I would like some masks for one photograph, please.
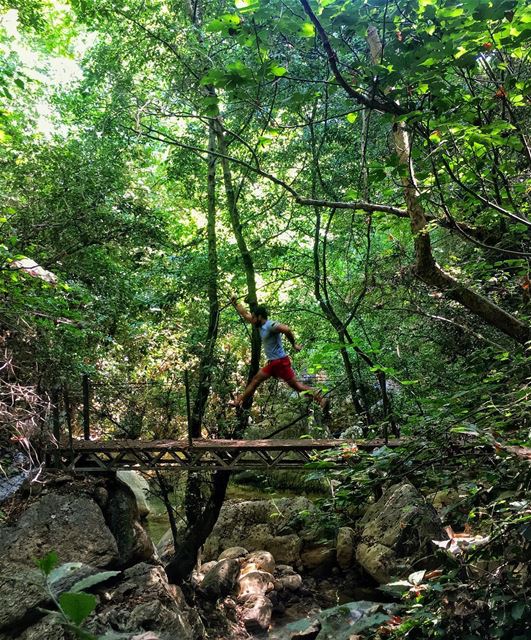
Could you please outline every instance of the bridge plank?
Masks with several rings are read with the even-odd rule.
[[[297,450],[321,450],[341,448],[355,445],[361,450],[370,450],[385,445],[384,439],[375,439],[362,441],[331,439],[279,439],[243,440],[221,439],[193,439],[191,447],[188,440],[158,440],[154,441],[134,440],[74,440],[72,446],[75,451],[96,452],[114,452],[126,450],[145,450],[154,451],[195,449],[203,451],[270,450],[282,451]],[[399,439],[389,440],[387,447],[397,447],[406,442]],[[66,443],[62,443],[60,450],[70,450],[70,446]]]

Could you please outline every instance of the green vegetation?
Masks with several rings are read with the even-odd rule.
[[[295,368],[331,393],[332,420],[323,426],[318,411],[290,426],[285,435],[343,433],[353,438],[398,433],[411,439],[403,448],[368,455],[345,451],[358,462],[348,471],[330,473],[325,458],[314,463],[309,479],[334,486],[320,507],[332,532],[392,480],[408,477],[426,495],[455,490],[461,499],[444,515],[452,527],[490,536],[491,543],[461,558],[440,557],[446,572],[435,580],[407,586],[408,614],[388,632],[396,637],[526,638],[529,631],[530,476],[524,448],[531,446],[529,370],[531,141],[528,134],[531,109],[531,9],[525,0],[236,0],[121,1],[75,0],[65,3],[0,1],[0,338],[4,360],[0,372],[0,447],[17,440],[33,458],[49,438],[54,404],[63,424],[82,434],[81,376],[91,378],[94,434],[104,437],[181,438],[187,431],[184,370],[190,375],[192,426],[195,436],[263,437],[307,411],[307,402],[270,380],[240,414],[227,406],[258,368],[258,338],[242,324],[228,302],[231,295],[270,306],[273,318],[290,324],[304,349],[294,357]],[[187,515],[197,537],[182,552],[188,554],[208,535],[224,497],[228,478],[220,474],[186,481]]]
[[[82,567],[82,563],[65,563],[58,566],[59,560],[57,553],[54,550],[35,562],[45,578],[47,594],[57,610],[43,610],[54,618],[68,631],[81,640],[98,640],[95,636],[83,629],[82,624],[95,609],[97,602],[96,596],[83,591],[121,574],[119,571],[109,571],[96,573],[76,581],[70,586],[68,592],[61,588],[61,584],[70,576]],[[102,638],[119,638],[120,634],[107,635]]]

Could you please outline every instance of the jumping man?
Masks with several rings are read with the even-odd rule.
[[[238,408],[265,380],[271,377],[279,378],[299,393],[305,391],[309,391],[313,397],[314,401],[320,405],[326,414],[329,410],[329,400],[323,397],[320,391],[315,390],[299,381],[291,365],[290,359],[283,347],[281,335],[284,334],[296,352],[301,351],[302,346],[296,343],[292,330],[286,325],[268,319],[268,312],[266,307],[262,305],[254,306],[252,312],[247,311],[243,306],[237,302],[237,298],[233,295],[231,302],[235,309],[244,320],[256,326],[259,330],[266,357],[268,361],[265,367],[261,368],[248,385],[242,394],[238,396],[232,404]]]

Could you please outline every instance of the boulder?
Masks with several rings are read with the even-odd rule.
[[[349,527],[340,527],[338,533],[336,543],[336,558],[338,566],[345,571],[351,567],[355,556],[355,533],[353,529]]]
[[[199,570],[200,573],[205,575],[219,563],[215,560],[202,564]]]
[[[207,561],[219,558],[223,551],[236,547],[244,548],[249,551],[262,550],[269,551],[279,562],[300,566],[301,539],[304,522],[300,513],[316,510],[313,503],[305,497],[301,496],[296,498],[284,498],[273,501],[266,500],[250,501],[228,501],[223,505],[217,522],[203,549],[203,559]],[[164,563],[174,554],[173,538],[170,530],[163,535],[157,546],[157,553]],[[181,524],[178,534],[184,535],[185,526]]]
[[[63,627],[58,622],[57,618],[52,615],[48,615],[36,624],[24,630],[21,634],[16,636],[18,640],[68,640],[68,636]],[[13,636],[5,636],[6,640],[10,637],[12,640]],[[0,640],[4,640],[4,636],[0,636]]]
[[[255,595],[246,600],[243,606],[241,618],[248,632],[256,632],[265,631],[269,628],[271,621],[273,606],[271,600],[263,595]]]
[[[50,494],[41,497],[24,512],[16,524],[0,528],[0,546],[4,559],[16,563],[34,567],[34,560],[42,557],[52,550],[56,549],[61,563],[77,561],[102,568],[118,563],[119,556],[117,543],[105,521],[101,509],[93,500],[85,496]]]
[[[179,587],[169,584],[163,567],[140,563],[124,571],[121,581],[107,593],[106,602],[99,607],[97,615],[88,622],[86,626],[94,635],[103,635],[111,629],[119,633],[123,633],[142,638],[154,629],[157,640],[195,640],[204,635],[204,630],[198,614],[188,606]]]
[[[236,559],[241,558],[247,556],[249,552],[245,548],[241,547],[232,547],[227,549],[220,554],[218,558],[219,561],[225,559]]]
[[[140,522],[140,515],[135,494],[127,485],[119,481],[110,481],[107,486],[109,497],[104,508],[105,519],[116,541],[119,553],[119,567],[131,566],[136,563],[152,560],[156,552],[152,541]]]
[[[144,518],[148,516],[150,512],[150,508],[147,499],[150,489],[149,484],[145,478],[138,472],[133,470],[121,470],[116,473],[117,478],[131,489],[135,496],[140,517]]]
[[[304,569],[311,571],[317,571],[324,574],[331,570],[335,564],[336,558],[336,549],[323,546],[321,546],[305,550],[301,555],[301,559]]]
[[[32,568],[3,559],[0,562],[0,636],[2,632],[21,631],[40,619],[41,615],[37,612],[37,607],[43,607],[50,604],[51,600],[46,593],[44,580],[41,573],[36,568]]]
[[[217,599],[229,595],[235,588],[240,569],[240,565],[238,561],[233,559],[226,559],[217,563],[205,576],[201,584],[201,591],[208,599]]]
[[[356,559],[367,572],[381,584],[385,584],[395,577],[399,577],[406,572],[411,574],[412,568],[422,568],[422,564],[426,565],[425,558],[431,555],[431,539],[443,540],[447,538],[439,518],[435,510],[409,482],[404,482],[388,488],[377,502],[368,509],[360,522],[361,540],[356,549]]]
[[[244,572],[248,569],[263,571],[272,574],[275,569],[275,557],[267,551],[257,551],[250,554],[246,558],[242,567],[242,572]]]
[[[294,567],[286,564],[284,564],[280,563],[276,565],[276,572],[279,576],[286,575],[290,575],[295,573]]]
[[[298,591],[302,587],[303,581],[301,575],[294,573],[290,575],[284,575],[278,578],[277,582],[280,584],[281,589],[285,589],[289,591]]]
[[[246,542],[251,548],[260,548],[267,549],[273,556],[278,561],[282,563],[300,566],[301,562],[300,554],[303,543],[300,537],[296,534],[290,534],[279,536],[271,535],[268,531],[267,525],[259,525],[253,528]]]
[[[217,523],[205,544],[203,552],[205,560],[217,558],[223,549],[236,546],[242,546],[251,551],[264,549],[271,552],[276,559],[280,561],[278,553],[286,542],[285,535],[294,534],[301,530],[303,523],[299,515],[301,511],[313,511],[315,507],[311,501],[302,496],[295,498],[284,498],[273,501],[266,500],[234,502],[229,500],[223,505]],[[277,541],[277,549],[262,545],[262,541],[265,533],[271,538],[281,537],[283,541]],[[259,529],[255,529],[256,525],[266,525]],[[287,559],[283,562],[291,564]]]
[[[273,590],[274,586],[274,579],[272,574],[265,571],[255,570],[240,577],[238,581],[239,585],[239,600],[242,601],[246,600],[249,596],[260,595],[264,595],[268,592]]]

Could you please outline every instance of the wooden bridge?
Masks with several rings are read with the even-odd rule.
[[[163,440],[157,441],[123,440],[96,441],[88,440],[75,440],[47,450],[50,466],[67,470],[83,472],[107,472],[122,469],[153,471],[173,470],[190,471],[224,471],[299,469],[307,468],[308,463],[316,461],[316,452],[331,451],[326,465],[335,468],[349,466],[358,459],[359,451],[370,451],[382,446],[395,447],[400,446],[401,440],[388,440],[387,445],[383,439],[354,442],[349,440],[328,439],[324,440],[304,439],[228,440],[206,439],[188,440]]]

